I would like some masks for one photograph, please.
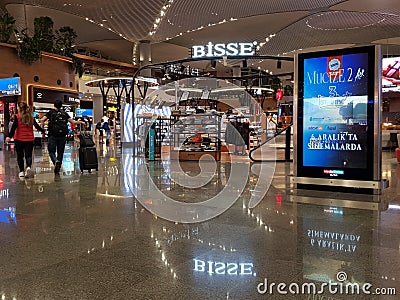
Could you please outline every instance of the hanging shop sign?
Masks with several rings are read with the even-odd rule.
[[[201,72],[201,70],[197,68],[193,68],[189,66],[185,66],[181,64],[169,64],[164,67],[165,74],[174,74],[190,76],[199,76]]]
[[[66,104],[79,104],[80,100],[77,94],[66,92],[55,90],[46,89],[38,88],[33,88],[34,100],[34,102],[45,103],[53,103],[57,100],[59,100]]]
[[[205,45],[198,45],[192,46],[192,58],[218,57],[231,56],[251,56],[255,55],[257,42],[242,42],[222,43],[218,43],[214,44],[210,42]]]
[[[156,84],[157,86],[158,82],[156,78],[147,77],[139,76],[135,79],[138,81],[140,81]]]
[[[4,96],[8,96],[21,95],[21,87],[20,78],[18,77],[10,77],[12,78],[8,78],[0,79],[0,95]]]
[[[374,125],[378,118],[376,112],[378,108],[378,101],[375,101],[375,70],[376,66],[375,49],[374,46],[298,54],[298,79],[297,136],[297,176],[302,177],[366,180],[374,180],[374,159],[378,166],[377,154],[374,149],[378,149],[377,141],[373,135],[378,136]]]
[[[68,95],[64,95],[64,101],[65,103],[74,104],[80,104],[80,99],[74,95],[75,96]]]

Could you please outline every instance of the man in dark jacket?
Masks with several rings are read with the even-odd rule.
[[[50,158],[55,167],[53,172],[58,175],[61,168],[65,146],[67,136],[68,132],[68,121],[72,124],[85,124],[81,121],[76,121],[71,118],[66,112],[62,110],[62,103],[60,100],[56,100],[54,104],[54,109],[51,109],[41,120],[41,127],[44,128],[44,123],[47,119],[49,121],[48,126],[48,150]]]

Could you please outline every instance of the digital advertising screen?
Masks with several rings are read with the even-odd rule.
[[[382,63],[382,91],[385,92],[400,92],[400,57],[389,57],[387,58],[383,58]]]
[[[18,77],[12,77],[10,78],[4,78],[0,79],[0,94],[2,94],[4,96],[8,96],[21,95],[21,87],[20,78]]]
[[[374,95],[375,47],[363,47],[328,51],[299,54],[298,59],[298,93],[297,170],[298,176],[324,178],[371,180],[373,176],[374,128]]]
[[[93,109],[88,109],[76,108],[76,115],[77,117],[81,117],[85,116],[88,117],[92,117],[93,115]]]

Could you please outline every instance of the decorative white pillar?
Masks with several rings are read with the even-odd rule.
[[[151,46],[150,41],[146,40],[142,40],[139,44],[139,51],[140,67],[142,67],[146,65],[151,64],[152,61],[151,56]],[[146,77],[151,77],[151,69],[145,69],[140,72],[141,76]]]

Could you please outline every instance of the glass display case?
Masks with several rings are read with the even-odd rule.
[[[216,160],[220,160],[221,156],[221,114],[214,112],[207,112],[209,113],[197,114],[184,114],[174,115],[171,117],[170,156],[171,159],[187,160],[198,160],[207,154]]]

